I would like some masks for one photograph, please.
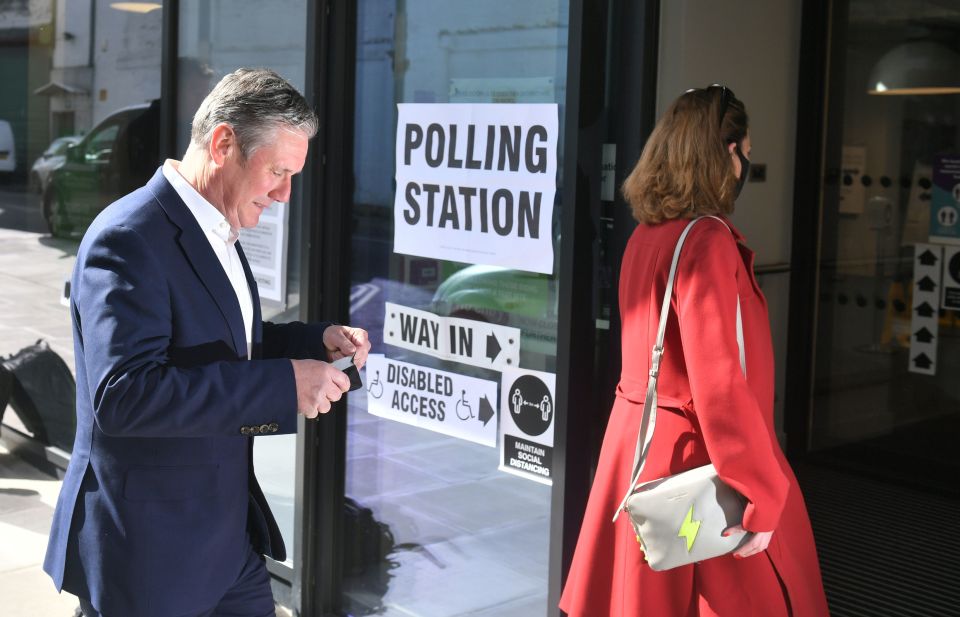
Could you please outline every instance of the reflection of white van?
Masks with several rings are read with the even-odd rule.
[[[16,168],[15,146],[12,128],[8,121],[0,120],[0,172],[14,172]]]

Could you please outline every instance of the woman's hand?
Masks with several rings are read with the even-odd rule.
[[[773,531],[765,532],[753,532],[749,540],[732,553],[735,558],[746,558],[766,550],[772,538]],[[740,525],[736,525],[726,529],[723,533],[724,537],[728,536],[735,533],[752,533],[747,531]]]

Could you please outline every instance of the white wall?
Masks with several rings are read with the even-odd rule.
[[[160,97],[161,32],[162,22],[162,10],[155,10],[144,14],[118,10],[111,7],[112,0],[97,0],[95,34],[93,98],[93,123],[98,122],[117,109],[131,105],[146,102]]]
[[[721,83],[731,88],[744,103],[749,114],[752,145],[752,162],[766,165],[766,183],[748,183],[737,203],[733,223],[745,234],[749,245],[757,252],[757,266],[789,263],[791,246],[799,53],[801,13],[801,0],[741,0],[735,3],[706,0],[667,0],[661,3],[661,20],[658,86],[658,117],[677,96],[690,88]],[[777,364],[777,426],[782,427],[782,397],[784,378],[789,282],[789,274],[771,274],[759,278],[768,300]]]
[[[767,164],[767,182],[748,184],[738,202],[733,221],[747,237],[760,265],[789,262],[795,145],[797,82],[800,34],[800,0],[743,0],[733,3],[710,0],[667,0],[661,6],[660,60],[658,83],[658,117],[677,96],[692,87],[704,87],[712,83],[721,83],[731,88],[746,106],[750,119],[750,129],[753,151],[752,162]]]
[[[84,67],[90,64],[91,9],[92,0],[70,0],[57,2],[56,37],[53,59],[53,68]]]

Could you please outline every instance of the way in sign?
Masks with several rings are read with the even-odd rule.
[[[425,311],[386,302],[384,325],[384,342],[390,344],[444,359],[501,371],[505,367],[516,367],[519,359],[520,329],[473,320],[441,316]]]
[[[398,313],[401,324],[401,338],[406,342],[413,343],[419,346],[428,346],[436,351],[440,351],[439,322],[425,319],[417,316],[405,313]],[[473,344],[474,330],[470,328],[449,324],[449,336],[445,338],[450,348],[442,350],[452,355],[465,355],[469,356],[473,354]],[[496,339],[494,335],[490,335],[495,343]]]

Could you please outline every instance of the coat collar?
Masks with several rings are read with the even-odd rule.
[[[740,245],[746,248],[746,239],[744,235],[740,231],[733,223],[728,216],[724,215],[719,215],[721,219],[725,222],[731,231],[738,245]]]
[[[225,272],[198,223],[176,191],[159,168],[147,185],[172,223],[179,228],[178,241],[189,262],[205,287],[212,297],[229,327],[235,348],[239,357],[244,357],[247,344],[242,315],[236,294]],[[241,258],[254,301],[254,337],[255,342],[259,322],[259,303],[257,299],[255,286],[245,259]]]

